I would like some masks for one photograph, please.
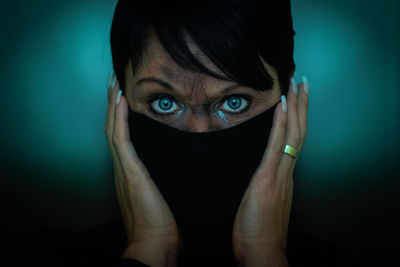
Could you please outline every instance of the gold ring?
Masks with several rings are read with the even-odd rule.
[[[294,158],[298,157],[297,156],[297,149],[289,145],[286,145],[284,151],[284,153],[288,154]]]

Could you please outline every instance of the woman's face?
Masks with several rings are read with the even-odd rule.
[[[130,63],[126,70],[126,95],[130,108],[134,111],[160,122],[181,130],[193,132],[208,132],[228,128],[244,122],[270,108],[280,100],[281,91],[278,82],[274,82],[274,89],[262,92],[257,91],[249,87],[245,87],[231,81],[225,81],[217,79],[208,75],[191,72],[182,68],[175,63],[165,51],[156,36],[152,34],[149,38],[144,54],[142,67],[133,76]],[[190,49],[201,62],[210,69],[226,77],[209,59],[205,57],[194,42],[188,39]],[[275,69],[263,61],[268,72],[275,81],[277,81],[277,75]]]

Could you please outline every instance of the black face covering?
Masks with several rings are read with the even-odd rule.
[[[272,124],[276,103],[273,107],[241,124],[229,128],[211,132],[196,133],[179,130],[154,120],[129,109],[129,122],[131,139],[138,155],[143,162],[170,208],[175,218],[183,239],[182,250],[177,261],[180,266],[212,266],[211,261],[217,266],[236,266],[232,249],[232,230],[234,219],[244,193],[252,176],[259,165],[267,145]]]

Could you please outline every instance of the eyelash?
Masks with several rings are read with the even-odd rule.
[[[154,95],[150,95],[147,99],[147,101],[150,106],[150,111],[157,116],[164,118],[168,117],[174,114],[174,112],[168,113],[163,114],[156,111],[151,107],[151,104],[156,100],[162,99],[166,98],[171,100],[178,104],[180,102],[170,95],[166,94],[152,94]],[[246,100],[248,103],[246,107],[239,112],[231,113],[233,112],[226,112],[233,115],[240,115],[244,113],[250,108],[252,100],[252,97],[248,95],[242,94],[234,94],[223,97],[221,101],[223,103],[227,100],[234,97],[238,98],[242,98]]]

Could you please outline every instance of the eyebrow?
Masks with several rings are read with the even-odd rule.
[[[148,82],[157,83],[162,86],[166,89],[170,91],[175,91],[174,87],[169,84],[169,83],[157,78],[153,77],[147,77],[149,78],[144,78],[137,81],[136,86],[137,86],[143,83]],[[221,90],[221,93],[228,93],[233,90],[239,87],[243,87],[242,86],[238,84],[234,84],[232,85],[227,87]]]

